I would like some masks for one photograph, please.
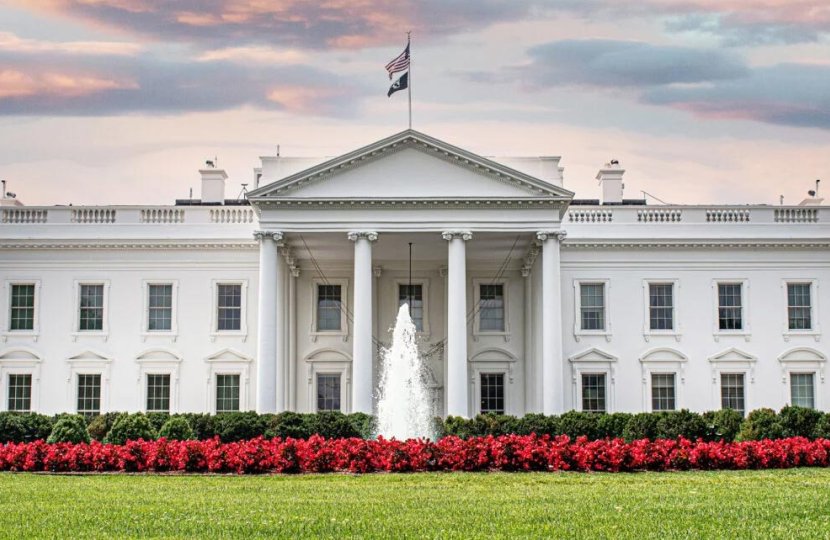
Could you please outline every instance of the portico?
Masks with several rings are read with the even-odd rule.
[[[270,184],[263,169],[262,186],[248,196],[259,214],[260,280],[257,374],[257,407],[261,412],[316,409],[326,394],[345,411],[373,413],[379,348],[388,344],[388,331],[404,291],[418,293],[420,347],[433,372],[436,412],[467,417],[478,412],[482,384],[499,382],[505,411],[517,413],[531,409],[554,413],[564,407],[560,389],[563,381],[559,261],[560,221],[572,194],[564,189],[410,130]],[[542,302],[525,293],[535,272],[540,276]],[[409,284],[407,243],[415,245],[412,288]],[[530,326],[528,333],[512,330]]]

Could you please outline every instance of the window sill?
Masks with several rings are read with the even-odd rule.
[[[607,342],[611,342],[612,334],[610,331],[604,331],[606,330],[598,331],[590,331],[580,330],[573,333],[575,338],[578,343],[583,337],[604,337]]]
[[[508,331],[477,331],[472,334],[473,341],[478,341],[482,337],[502,337],[504,340],[504,342],[509,342],[512,334]]]
[[[141,334],[142,340],[146,342],[148,338],[164,338],[169,339],[174,342],[176,342],[178,337],[178,332],[162,331],[157,331],[155,332],[144,332]]]
[[[746,342],[749,342],[751,337],[751,332],[747,330],[736,330],[732,331],[724,330],[713,332],[714,341],[717,342],[723,337],[743,337]]]
[[[217,338],[241,338],[244,343],[247,339],[248,334],[244,331],[217,331],[211,333],[210,336],[211,342],[216,341]]]
[[[0,339],[2,339],[2,342],[7,342],[9,338],[16,339],[30,339],[35,342],[39,339],[39,331],[8,331],[0,334]]]
[[[818,330],[788,330],[782,333],[785,342],[789,342],[791,338],[808,337],[812,337],[816,342],[820,342],[821,338],[821,332]]]
[[[645,341],[649,342],[651,338],[655,337],[659,338],[664,337],[674,338],[678,342],[680,342],[682,334],[680,331],[670,330],[662,331],[654,330],[644,332],[643,336]]]
[[[343,342],[347,342],[349,335],[347,331],[343,330],[331,330],[329,331],[313,331],[309,333],[312,342],[316,342],[318,338],[323,337],[342,337]]]
[[[96,338],[104,340],[102,341],[107,341],[109,336],[109,332],[99,331],[76,331],[72,333],[71,332],[72,340],[76,341],[80,338]]]

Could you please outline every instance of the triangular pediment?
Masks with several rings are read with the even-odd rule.
[[[243,363],[250,363],[253,359],[249,356],[230,348],[225,348],[205,358],[205,362],[220,362]]]
[[[250,193],[248,197],[251,201],[282,199],[355,199],[378,200],[413,199],[529,199],[570,199],[574,195],[570,191],[413,130],[407,130],[393,136],[285,178],[274,181]]]
[[[590,348],[575,355],[569,358],[570,363],[603,363],[616,362],[619,358],[607,352],[597,348]]]
[[[715,363],[730,363],[728,362],[737,363],[753,363],[758,359],[754,356],[736,348],[730,348],[709,358],[709,361]]]

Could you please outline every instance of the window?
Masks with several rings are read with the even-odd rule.
[[[504,284],[480,284],[479,293],[479,331],[484,332],[503,332],[505,329],[505,317]]]
[[[582,410],[586,412],[606,412],[606,374],[582,374]]]
[[[101,406],[101,374],[78,374],[77,401],[77,412],[87,418],[99,414]]]
[[[580,286],[580,317],[582,330],[605,330],[605,309],[604,284],[600,283],[582,283]]]
[[[480,373],[480,379],[481,387],[480,392],[481,396],[480,403],[480,412],[484,414],[488,413],[505,414],[505,400],[504,373]]]
[[[723,409],[733,409],[739,412],[743,415],[745,411],[745,394],[744,379],[745,377],[743,373],[723,373],[721,376],[721,391],[722,403],[721,405]]]
[[[9,331],[30,331],[34,330],[35,307],[35,284],[12,284],[11,287]]]
[[[652,411],[672,411],[676,409],[675,396],[675,373],[654,373],[651,375]]]
[[[405,303],[409,303],[410,316],[415,326],[417,331],[422,332],[424,329],[424,310],[423,287],[421,284],[399,284],[399,307]]]
[[[31,394],[32,374],[10,374],[8,381],[8,411],[31,412]]]
[[[227,412],[234,412],[240,410],[240,374],[216,374],[216,413]]]
[[[649,326],[650,330],[674,330],[674,317],[673,284],[653,283],[649,285]]]
[[[788,313],[788,326],[789,330],[811,330],[812,326],[811,313],[812,309],[811,302],[811,287],[809,283],[787,283]]]
[[[341,378],[340,374],[317,374],[317,411],[341,411]]]
[[[104,284],[80,284],[79,320],[79,331],[103,331],[104,313]]]
[[[318,284],[317,307],[317,331],[340,331],[342,328],[342,285]]]
[[[814,373],[790,373],[791,405],[796,406],[810,408],[815,408],[814,381]]]
[[[147,331],[172,331],[173,302],[173,284],[148,284],[148,310]]]
[[[148,412],[164,412],[166,413],[170,411],[170,374],[147,374],[147,406],[146,408]]]
[[[242,309],[242,286],[239,284],[217,284],[217,331],[241,331]]]
[[[720,330],[739,330],[743,329],[742,306],[742,283],[718,283],[718,317]]]

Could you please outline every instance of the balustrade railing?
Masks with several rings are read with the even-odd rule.
[[[245,224],[254,222],[254,211],[250,208],[244,207],[242,208],[212,208],[210,211],[210,219],[211,223]]]
[[[153,208],[141,209],[141,223],[156,223],[160,224],[183,223],[185,218],[185,212],[182,208]]]
[[[47,223],[48,211],[45,209],[29,208],[7,208],[2,210],[2,223],[19,224],[34,224]]]

